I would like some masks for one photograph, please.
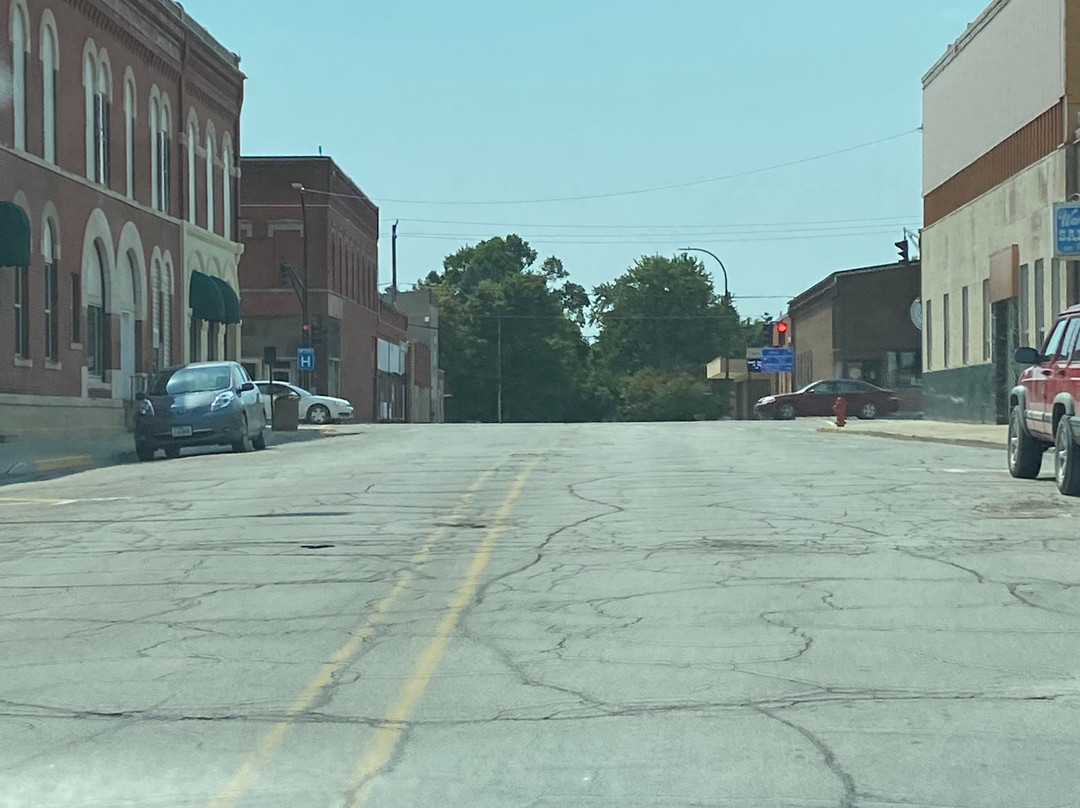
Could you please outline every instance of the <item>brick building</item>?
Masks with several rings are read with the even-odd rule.
[[[798,389],[818,380],[852,378],[898,391],[904,411],[922,410],[921,337],[917,324],[919,310],[920,262],[912,261],[840,271],[831,274],[790,301],[788,315],[791,326],[791,342],[795,351],[794,387]]]
[[[65,428],[82,435],[122,430],[127,402],[153,368],[194,359],[237,356],[240,342],[237,266],[242,247],[234,241],[239,125],[244,79],[237,56],[220,45],[176,3],[159,0],[0,0],[0,75],[11,75],[11,92],[0,91],[0,200],[17,203],[30,220],[32,247],[29,267],[0,268],[0,434],[10,437],[63,436]]]
[[[244,322],[243,360],[252,373],[305,385],[318,394],[344,397],[353,403],[358,421],[403,421],[406,417],[407,381],[406,377],[407,317],[381,298],[378,283],[379,210],[329,157],[245,157],[240,161],[244,177],[240,229],[246,252],[240,267]],[[306,279],[311,346],[316,354],[316,371],[306,375],[297,368],[297,351],[304,343],[302,295],[289,279],[292,274],[302,283]],[[273,369],[265,365],[266,350],[272,348],[279,361]]]

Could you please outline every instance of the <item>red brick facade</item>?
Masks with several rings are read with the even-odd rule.
[[[14,201],[26,211],[32,226],[32,254],[28,277],[28,343],[20,346],[15,321],[16,270],[0,267],[0,408],[27,404],[25,396],[126,400],[140,377],[155,367],[192,359],[187,285],[192,269],[220,277],[236,290],[236,264],[241,248],[236,242],[237,154],[244,78],[237,57],[221,47],[176,4],[165,0],[0,0],[0,72],[17,77],[12,97],[0,96],[0,201]],[[214,329],[196,322],[195,355],[237,353],[239,327]],[[46,316],[47,264],[55,264],[57,354],[47,357],[51,340]],[[47,256],[48,228],[55,237],[56,248]],[[194,124],[197,142],[189,143],[188,122]],[[101,362],[91,342],[101,336]],[[22,40],[22,64],[13,42]],[[207,336],[216,334],[216,345],[207,345]],[[206,216],[212,202],[213,222]]]
[[[307,383],[316,393],[342,396],[352,401],[358,421],[380,420],[376,378],[379,339],[405,346],[408,318],[380,300],[378,284],[378,209],[329,157],[276,157],[272,158],[243,158],[241,163],[244,179],[241,204],[241,232],[245,252],[239,269],[244,320],[244,360],[262,376],[270,372],[262,363],[265,348],[273,346],[284,366],[278,371],[297,383]],[[316,371],[305,380],[296,368],[296,351],[302,344],[301,301],[281,272],[282,264],[288,264],[301,279],[305,273],[305,250],[312,344],[316,351]]]

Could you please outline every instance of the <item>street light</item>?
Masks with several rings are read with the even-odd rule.
[[[724,292],[723,301],[726,306],[730,306],[732,301],[731,295],[729,291],[728,280],[728,276],[726,268],[720,258],[712,252],[702,248],[687,247],[680,250],[683,252],[700,252],[711,256],[719,264],[723,274],[724,282]],[[730,361],[731,357],[725,357],[725,380],[730,381]]]
[[[301,302],[302,310],[302,344],[304,348],[311,348],[311,329],[309,319],[309,286],[307,222],[305,191],[307,190],[301,182],[292,182],[291,187],[299,193],[302,211],[302,223],[303,255],[302,262],[303,286]],[[305,370],[302,374],[302,383],[305,388],[310,389],[310,372]]]

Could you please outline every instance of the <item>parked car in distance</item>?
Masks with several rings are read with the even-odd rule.
[[[263,396],[266,415],[268,419],[272,419],[272,404],[274,397],[291,394],[299,397],[299,419],[319,425],[353,418],[354,409],[350,401],[340,398],[316,395],[298,386],[286,382],[265,380],[255,382]]]
[[[177,458],[184,447],[223,445],[230,446],[235,453],[266,448],[265,430],[267,421],[259,391],[242,365],[232,361],[196,363],[162,370],[151,378],[147,392],[137,395],[138,409],[135,416],[135,445],[138,458],[143,461],[152,460],[160,448],[168,458]]]
[[[900,399],[895,393],[862,381],[850,379],[817,381],[793,393],[766,396],[760,399],[754,407],[759,418],[770,418],[788,420],[801,416],[830,416],[836,399],[842,395],[846,401],[846,411],[848,415],[869,420],[879,416],[893,414],[899,409]]]
[[[1016,385],[1010,392],[1007,460],[1010,473],[1016,478],[1034,478],[1039,475],[1045,450],[1053,447],[1054,471],[1057,487],[1062,494],[1080,495],[1080,448],[1076,445],[1080,434],[1080,418],[1077,413],[1077,404],[1080,400],[1080,306],[1073,306],[1057,318],[1041,350],[1028,347],[1018,348],[1014,357],[1016,362],[1028,366],[1021,374]]]

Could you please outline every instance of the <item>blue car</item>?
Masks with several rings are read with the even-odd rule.
[[[258,390],[243,367],[235,362],[206,362],[165,369],[152,376],[147,393],[136,396],[139,407],[135,419],[135,445],[138,458],[143,461],[152,460],[159,449],[169,458],[178,458],[183,447],[229,445],[235,453],[266,448],[265,430],[267,423],[263,404]]]

